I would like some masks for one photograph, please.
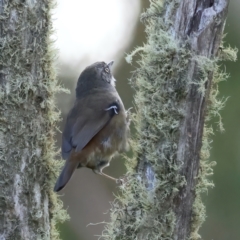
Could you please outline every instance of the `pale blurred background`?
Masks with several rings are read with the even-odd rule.
[[[54,22],[56,46],[59,50],[59,60],[58,65],[60,82],[71,91],[71,94],[59,94],[57,98],[58,106],[62,113],[63,120],[60,124],[60,129],[62,129],[65,118],[74,100],[76,82],[81,71],[87,66],[96,61],[107,61],[115,60],[114,69],[114,74],[117,81],[117,88],[127,109],[132,106],[133,92],[128,83],[132,71],[138,65],[129,66],[124,59],[125,55],[145,41],[144,27],[139,21],[140,12],[148,6],[148,1],[144,0],[67,0],[57,0],[58,6],[54,12]],[[216,161],[217,165],[214,169],[215,174],[212,178],[216,186],[213,190],[209,188],[208,195],[203,197],[207,207],[207,219],[200,232],[204,240],[217,240],[240,239],[240,83],[239,79],[240,71],[240,66],[239,62],[222,64],[231,75],[229,80],[220,84],[221,96],[230,96],[226,106],[222,113],[223,120],[226,131],[222,134],[216,131],[213,139],[211,160]],[[90,169],[79,169],[61,194],[64,205],[72,219],[59,226],[62,240],[97,240],[104,227],[104,221],[109,221],[109,215],[108,210],[117,190],[115,183],[95,174]],[[226,28],[225,44],[240,48],[240,2],[236,0],[231,0]],[[105,172],[117,178],[125,173],[124,160],[118,157]],[[61,143],[61,134],[57,133],[57,140],[59,148]],[[211,122],[216,127],[215,119]],[[87,226],[89,223],[100,224]]]

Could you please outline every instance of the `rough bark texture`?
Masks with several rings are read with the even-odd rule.
[[[235,59],[236,54],[228,49],[220,49],[227,12],[228,0],[182,0],[164,1],[156,0],[150,2],[150,6],[140,19],[146,24],[147,41],[144,46],[135,50],[127,59],[130,63],[136,53],[141,52],[141,58],[138,62],[140,67],[134,72],[131,83],[136,90],[135,101],[136,109],[135,124],[137,132],[137,137],[133,142],[134,157],[128,160],[128,172],[125,183],[121,188],[123,196],[113,203],[112,212],[112,222],[108,224],[102,236],[106,239],[172,239],[176,240],[199,239],[198,231],[205,218],[205,210],[199,195],[213,184],[207,180],[207,176],[212,174],[212,164],[207,161],[209,154],[209,142],[208,137],[211,133],[211,128],[205,126],[206,122],[213,115],[217,115],[224,103],[216,99],[217,93],[217,83],[227,76],[218,69],[217,62],[223,59]]]
[[[52,62],[54,54],[49,46],[50,42],[49,38],[52,27],[50,13],[52,2],[43,0],[37,1],[0,0],[0,240],[43,239],[58,239],[58,234],[55,230],[55,223],[60,218],[64,219],[65,216],[56,197],[52,192],[54,174],[57,168],[54,158],[53,141],[54,130],[58,114],[55,110],[53,98],[54,93],[60,89],[56,84],[56,80]]]
[[[177,161],[183,163],[179,173],[185,177],[186,184],[175,198],[174,204],[176,217],[175,239],[186,239],[190,236],[191,230],[191,222],[193,218],[193,203],[195,199],[195,189],[199,168],[200,152],[202,144],[202,139],[206,107],[206,103],[209,93],[213,76],[213,70],[207,72],[207,78],[205,84],[205,94],[198,90],[199,86],[193,83],[189,88],[185,103],[185,115],[180,124],[180,134],[177,155]],[[219,1],[209,0],[196,1],[189,0],[181,2],[176,12],[176,17],[172,17],[174,28],[173,26],[174,38],[182,42],[188,40],[190,45],[190,49],[193,53],[207,58],[212,60],[216,57],[219,50],[226,18],[227,14],[228,0],[217,0]],[[193,57],[189,64],[187,75],[187,79],[194,79],[195,82],[200,82],[202,78],[197,61]]]

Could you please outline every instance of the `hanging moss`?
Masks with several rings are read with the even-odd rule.
[[[218,82],[227,79],[227,74],[221,72],[217,64],[219,60],[236,60],[236,51],[230,48],[222,49],[222,54],[218,58],[212,59],[197,55],[190,50],[190,46],[187,40],[183,43],[176,40],[170,33],[169,28],[172,24],[169,20],[162,18],[163,1],[150,1],[150,8],[140,17],[146,26],[147,42],[141,47],[137,48],[125,58],[130,64],[135,54],[140,54],[139,67],[135,71],[130,81],[132,86],[136,91],[134,101],[136,108],[136,113],[133,120],[137,134],[132,140],[132,148],[135,155],[131,158],[127,158],[127,173],[125,177],[125,183],[120,187],[121,193],[112,204],[111,213],[111,222],[107,224],[101,238],[108,240],[120,240],[145,239],[158,240],[175,239],[174,232],[176,221],[173,203],[181,188],[186,185],[186,181],[179,171],[183,165],[176,160],[180,134],[179,130],[181,122],[185,115],[184,106],[185,100],[191,86],[196,84],[199,93],[203,96],[208,95],[206,123],[204,131],[199,174],[195,191],[195,199],[193,207],[190,239],[200,239],[198,231],[205,218],[205,208],[201,200],[201,194],[214,185],[208,178],[213,172],[212,168],[216,163],[209,161],[210,137],[213,131],[209,124],[209,120],[213,117],[219,117],[219,128],[222,129],[222,124],[219,112],[225,104],[225,99],[218,99]],[[199,73],[199,79],[189,79],[187,74],[190,62],[194,60],[197,64]],[[209,77],[209,72],[214,73],[210,93],[206,93],[205,84]],[[166,1],[172,11],[178,6],[179,1]]]

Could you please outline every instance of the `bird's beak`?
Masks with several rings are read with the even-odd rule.
[[[112,61],[107,64],[110,69],[111,69],[113,64],[114,64],[114,61]]]

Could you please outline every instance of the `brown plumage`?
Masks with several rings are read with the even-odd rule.
[[[114,82],[115,80],[112,75],[110,69],[113,63],[107,64],[103,62],[97,62],[86,68],[81,74],[78,80],[76,91],[76,100],[74,105],[68,115],[62,138],[62,155],[66,162],[64,167],[59,177],[55,186],[54,191],[60,191],[67,183],[70,179],[75,169],[81,167],[86,167],[91,168],[94,172],[115,180],[114,178],[102,173],[103,168],[107,167],[114,155],[127,149],[128,145],[127,140],[129,129],[129,120],[123,104],[115,88]]]

